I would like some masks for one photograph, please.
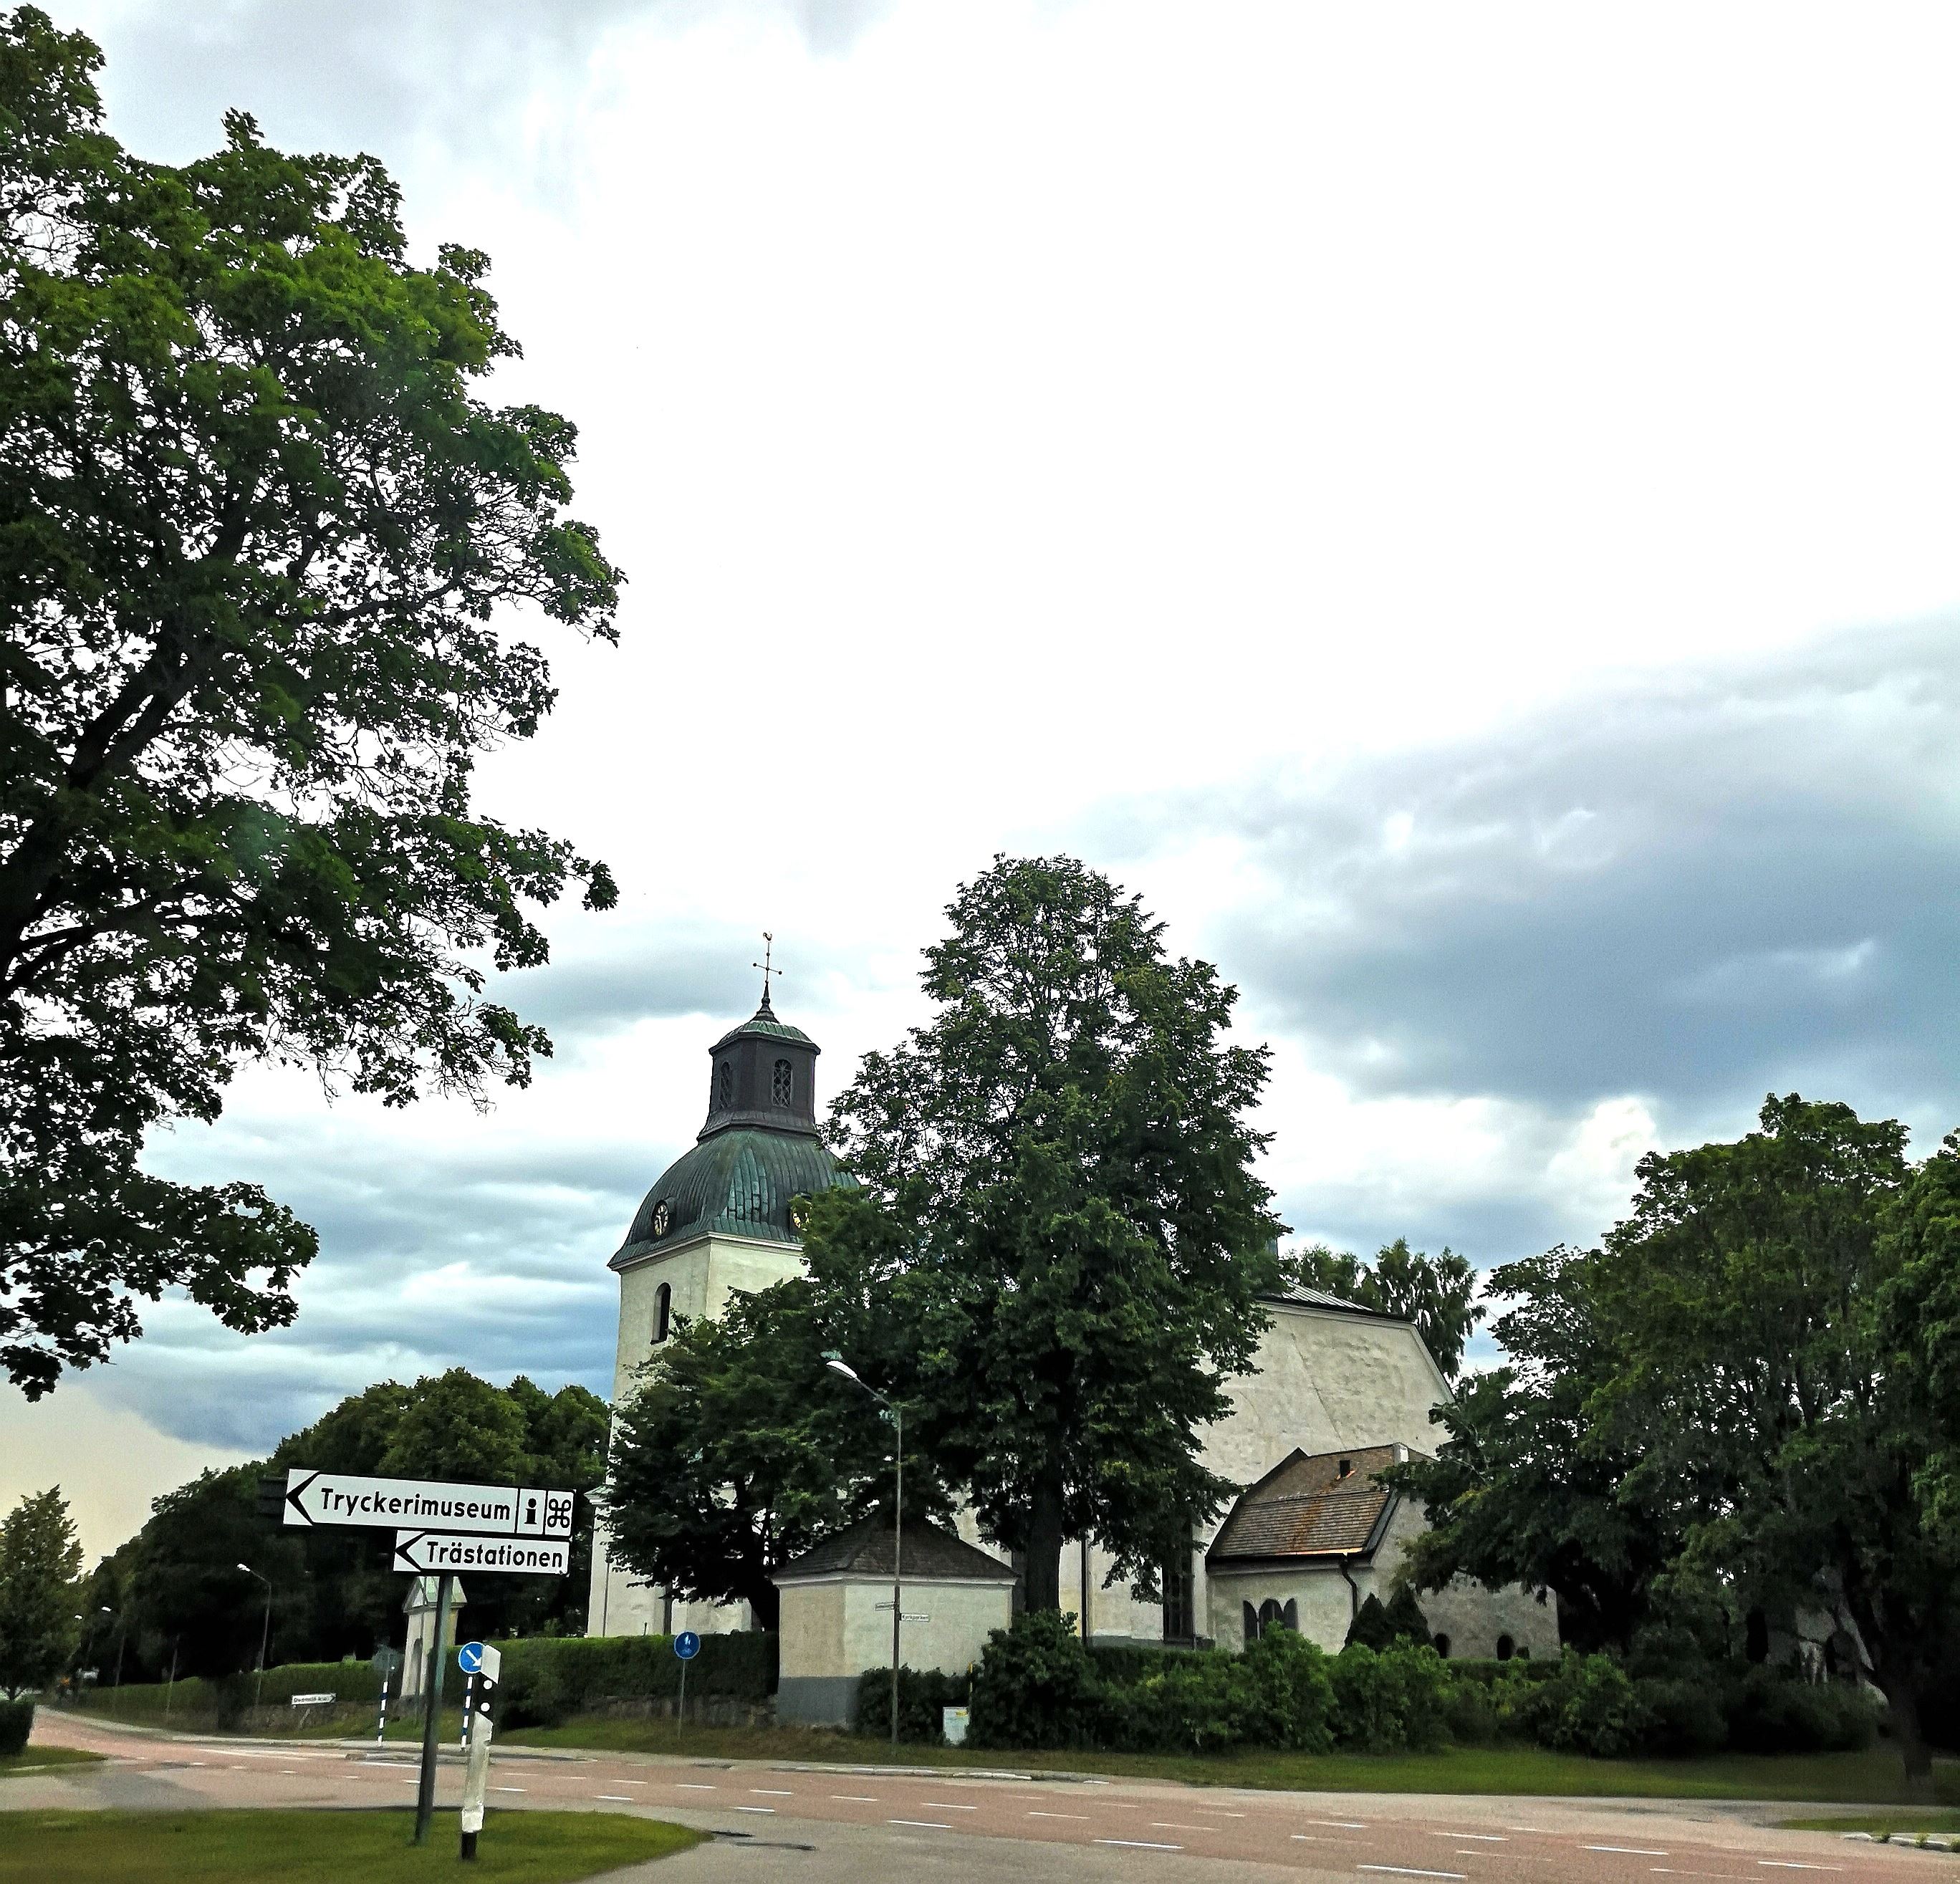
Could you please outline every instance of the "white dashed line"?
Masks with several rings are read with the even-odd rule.
[[[1681,1876],[1710,1879],[1728,1879],[1728,1884],[1748,1884],[1744,1874],[1710,1873],[1671,1867],[1650,1867],[1653,1874]]]
[[[1839,1866],[1793,1861],[1758,1860],[1755,1861],[1758,1866],[1772,1868],[1785,1868],[1819,1870],[1840,1871],[1844,1868]]]
[[[832,1795],[829,1797],[834,1801],[843,1803],[880,1803],[875,1797],[867,1796],[855,1796]]]
[[[1477,1842],[1509,1842],[1507,1838],[1498,1835],[1481,1835],[1453,1831],[1433,1831],[1431,1835],[1459,1837]]]
[[[527,1789],[508,1786],[498,1786],[490,1789],[500,1793],[522,1793]]]
[[[951,1825],[939,1822],[923,1822],[899,1819],[892,1819],[887,1821],[889,1825],[918,1828],[952,1829]]]
[[[1247,1815],[1242,1812],[1233,1812],[1220,1809],[1198,1807],[1193,1809],[1204,1811],[1211,1815],[1240,1819],[1246,1818]]]
[[[1366,1823],[1360,1822],[1309,1821],[1317,1825],[1343,1829],[1365,1829],[1368,1828]]]
[[[596,1800],[608,1803],[633,1803],[628,1795],[598,1795],[593,1796]]]
[[[1030,1812],[1025,1816],[1032,1818],[1051,1819],[1086,1822],[1087,1816],[1068,1814],[1036,1810]]]
[[[767,1815],[773,1815],[777,1809],[758,1807],[751,1806],[739,1805],[733,1808],[737,1812]]]
[[[1663,1856],[1670,1855],[1666,1851],[1637,1847],[1625,1847],[1611,1846],[1589,1844],[1582,1848],[1589,1852],[1621,1854]]]
[[[1424,1878],[1455,1880],[1455,1884],[1467,1884],[1467,1874],[1456,1873],[1386,1865],[1362,1864],[1357,1868],[1361,1871]]]
[[[718,1790],[714,1785],[702,1783],[676,1782],[676,1788],[682,1790]]]
[[[1150,1822],[1150,1829],[1172,1829],[1207,1831],[1215,1828],[1206,1825],[1181,1823],[1176,1822]]]
[[[1144,1849],[1170,1851],[1181,1851],[1184,1847],[1177,1844],[1106,1838],[1098,1838],[1093,1841],[1099,1845],[1124,1848]]]
[[[788,1789],[749,1788],[751,1793],[756,1796],[792,1796],[794,1793]]]
[[[956,1803],[931,1801],[921,1802],[929,1809],[976,1811],[979,1809],[976,1805],[963,1804]]]

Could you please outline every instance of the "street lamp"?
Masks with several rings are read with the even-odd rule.
[[[236,1565],[238,1569],[260,1580],[266,1585],[266,1604],[255,1692],[255,1710],[261,1704],[262,1696],[262,1681],[269,1644],[272,1587],[270,1579],[241,1561]]]
[[[118,1641],[118,1653],[115,1676],[113,1685],[119,1688],[124,1647],[126,1640],[126,1620],[121,1614],[107,1606],[101,1606],[100,1612],[106,1615],[116,1615],[119,1625]]]
[[[886,1408],[894,1424],[896,1477],[894,1520],[894,1565],[890,1721],[891,1739],[895,1750],[899,1741],[899,1694],[900,1631],[902,1614],[902,1420],[898,1405],[866,1383],[839,1357],[827,1357],[826,1366],[862,1389]]]

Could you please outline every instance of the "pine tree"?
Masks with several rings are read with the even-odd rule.
[[[44,1687],[72,1659],[77,1643],[76,1593],[82,1567],[82,1553],[75,1528],[58,1486],[24,1497],[0,1524],[0,1685],[10,1700]]]

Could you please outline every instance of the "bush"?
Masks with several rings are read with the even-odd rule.
[[[1568,1653],[1558,1677],[1541,1690],[1536,1720],[1542,1743],[1556,1749],[1582,1752],[1599,1758],[1622,1758],[1635,1752],[1646,1742],[1652,1720],[1623,1667],[1609,1656],[1597,1653],[1582,1659]]]
[[[1649,1720],[1643,1749],[1662,1756],[1678,1757],[1707,1753],[1721,1749],[1728,1742],[1728,1730],[1717,1688],[1704,1676],[1635,1680],[1633,1688]]]
[[[1220,1752],[1242,1743],[1246,1736],[1249,1682],[1237,1665],[1240,1658],[1224,1653],[1189,1654],[1164,1664],[1135,1683],[1106,1685],[1099,1691],[1093,1738],[1106,1749],[1128,1752]]]
[[[1097,1723],[1097,1688],[1089,1656],[1070,1615],[1041,1611],[1021,1614],[1008,1630],[992,1631],[972,1684],[969,1741],[978,1746],[1050,1749],[1085,1745],[1093,1736]]]
[[[507,1726],[552,1725],[600,1702],[664,1700],[679,1695],[681,1663],[672,1652],[673,1637],[665,1635],[614,1637],[532,1637],[498,1644],[503,1658],[498,1714]],[[772,1633],[743,1631],[702,1636],[699,1654],[687,1666],[689,1700],[714,1698],[759,1703],[775,1691],[778,1640]]]
[[[1335,1739],[1343,1747],[1376,1752],[1431,1749],[1445,1744],[1448,1737],[1447,1704],[1451,1684],[1446,1666],[1432,1648],[1402,1645],[1379,1653],[1357,1644],[1346,1648],[1329,1663],[1335,1702],[1332,1724]]]
[[[1866,1691],[1849,1683],[1813,1683],[1796,1675],[1761,1666],[1753,1667],[1731,1687],[1727,1700],[1729,1744],[1738,1750],[1766,1752],[1856,1751],[1870,1746],[1876,1733],[1880,1704]]]
[[[0,1758],[20,1755],[27,1746],[34,1715],[35,1703],[31,1698],[9,1701],[0,1700]]]
[[[899,1739],[908,1744],[940,1745],[943,1740],[943,1707],[969,1705],[971,1682],[968,1674],[950,1674],[936,1670],[918,1671],[902,1665],[899,1671]],[[891,1671],[888,1666],[867,1670],[859,1679],[853,1726],[858,1734],[883,1738],[889,1736],[891,1723]]]
[[[1499,1739],[1502,1723],[1489,1685],[1476,1680],[1462,1681],[1452,1679],[1443,1701],[1443,1722],[1449,1739],[1456,1743],[1468,1746],[1489,1746]]]
[[[1292,1631],[1268,1631],[1236,1659],[1233,1671],[1242,1690],[1243,1738],[1255,1744],[1317,1753],[1332,1750],[1335,1699],[1328,1657],[1317,1645]]]

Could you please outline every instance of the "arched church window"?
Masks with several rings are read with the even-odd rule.
[[[773,1076],[773,1096],[775,1105],[788,1107],[791,1103],[793,1087],[793,1071],[791,1064],[787,1058],[779,1058],[775,1062]]]
[[[657,1289],[655,1294],[652,1335],[653,1345],[663,1344],[669,1337],[671,1309],[671,1286],[663,1282]]]
[[[1439,1632],[1433,1637],[1433,1645],[1440,1659],[1446,1660],[1449,1658],[1452,1639],[1448,1634]]]
[[[1283,1606],[1276,1599],[1268,1598],[1260,1606],[1258,1614],[1258,1633],[1262,1635],[1275,1628],[1297,1630],[1297,1609],[1296,1602],[1290,1600]]]
[[[1496,1658],[1500,1661],[1508,1661],[1513,1658],[1516,1652],[1515,1640],[1508,1634],[1503,1634],[1497,1637],[1495,1647]]]
[[[733,1082],[732,1064],[725,1061],[719,1063],[717,1074],[717,1105],[720,1109],[727,1109],[732,1106],[733,1094]]]

